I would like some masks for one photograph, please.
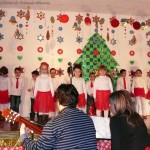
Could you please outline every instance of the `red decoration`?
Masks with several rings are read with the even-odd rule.
[[[64,70],[62,70],[60,67],[57,71],[56,69],[56,75],[60,75],[58,76],[64,75],[63,71],[64,72]]]
[[[42,47],[38,47],[37,51],[41,53],[42,51],[43,53],[43,48]]]
[[[46,37],[47,40],[51,39],[50,38],[50,34],[49,30],[47,30]]]
[[[60,54],[64,53],[63,52],[63,50],[62,49],[58,49],[57,53]]]
[[[29,6],[26,14],[25,17],[28,22],[30,18],[30,15]]]
[[[119,21],[115,18],[113,19],[112,19],[110,23],[111,23],[111,26],[115,28],[119,26]]]
[[[134,56],[135,54],[136,53],[132,50],[129,52],[130,56]]]
[[[147,56],[150,57],[150,52],[149,53],[148,51]]]
[[[115,56],[116,55],[116,51],[114,50],[112,50],[111,53],[112,56]]]
[[[94,50],[93,53],[96,57],[99,53],[99,51],[98,50]]]
[[[85,24],[88,26],[92,25],[91,24],[91,19],[87,16],[84,20]]]
[[[59,16],[59,21],[63,23],[67,23],[69,20],[69,16],[65,14]]]
[[[133,23],[133,27],[135,30],[139,30],[141,28],[141,24],[140,23],[136,21],[136,22]]]
[[[3,50],[3,47],[0,46],[0,52],[4,51]]]
[[[81,49],[77,49],[77,53],[80,54],[82,53],[82,50]]]
[[[22,51],[23,49],[23,47],[22,46],[18,46],[17,49],[18,51]]]

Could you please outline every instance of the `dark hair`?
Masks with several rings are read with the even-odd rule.
[[[78,102],[78,92],[74,86],[75,85],[69,84],[62,84],[57,88],[56,93],[56,97],[61,105],[63,106],[72,107],[70,108],[75,108]]]
[[[106,71],[107,70],[106,66],[102,65],[100,65],[99,68],[100,71],[102,69]]]
[[[51,68],[50,71],[51,72],[53,70],[57,71],[56,70],[55,68]]]
[[[36,70],[32,71],[32,75],[33,74],[37,76],[39,75],[39,72]]]
[[[137,69],[136,72],[138,71],[141,72],[142,75],[142,71],[139,69]]]
[[[14,70],[14,71],[18,71],[22,72],[21,68],[20,67],[16,67]]]
[[[92,72],[88,75],[90,76],[91,75],[96,75],[94,74],[96,73]]]
[[[8,73],[8,69],[4,66],[0,68],[0,74],[3,75],[7,75]]]
[[[126,71],[125,69],[121,69],[120,71],[120,75],[121,74]]]
[[[81,64],[79,64],[75,63],[73,69],[73,70],[78,69],[82,70]]]
[[[130,96],[129,92],[125,90],[118,90],[120,91],[116,91],[110,94],[109,99],[111,104],[113,104],[115,109],[116,113],[114,117],[122,116],[126,116],[128,124],[130,124],[132,126],[137,126],[142,120],[142,119],[139,114],[138,115],[135,111],[135,108]]]

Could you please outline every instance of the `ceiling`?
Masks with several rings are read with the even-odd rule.
[[[82,12],[108,14],[112,14],[114,15],[119,14],[123,15],[150,16],[150,0],[0,0],[1,9],[2,8],[18,8],[20,9],[27,8],[27,6],[30,6],[31,9],[43,10],[47,10],[65,12],[69,11],[78,12]]]

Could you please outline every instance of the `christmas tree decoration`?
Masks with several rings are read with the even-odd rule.
[[[4,35],[0,33],[0,42],[3,38],[4,40]]]
[[[58,19],[56,20],[58,20],[62,23],[67,23],[69,20],[69,16],[66,14],[62,14],[64,15],[60,15]]]
[[[40,42],[44,40],[44,36],[42,36],[41,34],[37,36],[37,40],[41,41]]]
[[[112,56],[115,56],[116,55],[116,51],[114,50],[112,50],[111,53]]]
[[[61,55],[63,52],[63,50],[62,49],[58,49],[57,52],[57,53]]]
[[[80,49],[77,49],[77,54],[81,54],[82,53],[82,49],[78,48]]]
[[[141,28],[141,24],[140,23],[136,21],[136,22],[133,23],[133,27],[135,30],[139,30]]]
[[[148,51],[147,56],[150,57],[150,52],[149,53]]]
[[[150,19],[147,19],[146,21],[146,25],[150,27]]]
[[[43,60],[43,57],[38,57],[38,60],[41,61]]]
[[[130,60],[130,64],[133,65],[134,63],[134,61],[132,60]]]
[[[4,51],[3,50],[3,47],[1,45],[0,47],[0,52]]]
[[[0,21],[4,16],[5,18],[5,13],[1,8],[0,13]]]
[[[22,46],[18,46],[17,49],[18,51],[22,51],[23,49],[23,47]]]
[[[88,13],[84,20],[85,24],[88,26],[92,25],[91,24],[91,18],[90,20],[89,15]]]
[[[76,43],[77,41],[80,45],[81,41],[82,43],[83,41],[82,42],[83,38],[79,36],[76,38]]]
[[[58,62],[60,63],[64,60],[62,58],[58,58]]]
[[[58,41],[61,45],[62,42],[64,42],[64,38],[60,36],[58,37],[57,38],[57,43]]]
[[[49,30],[47,30],[46,37],[47,40],[51,39],[50,38],[50,34]]]
[[[130,56],[134,56],[135,54],[136,53],[132,50],[129,52]]]
[[[116,65],[117,66],[119,65],[113,57],[111,56],[110,51],[110,50],[106,44],[105,41],[102,36],[101,36],[97,33],[96,33],[90,37],[88,42],[85,46],[82,51],[82,55],[74,62],[79,63],[83,66],[82,67],[84,73],[83,76],[86,81],[89,79],[89,72],[91,72],[93,70],[97,70],[100,65],[105,65],[107,68],[108,73],[110,73],[110,70],[116,69]],[[94,39],[97,38],[99,41],[97,45],[94,43]],[[95,49],[96,54],[98,50],[98,53],[98,55],[94,55],[93,52]]]
[[[129,40],[129,44],[132,46],[136,44],[136,38],[134,34],[131,40]]]
[[[30,17],[30,9],[29,11],[30,7],[29,8],[28,6],[27,11],[25,15],[26,22],[27,21],[29,21]]]
[[[83,15],[82,17],[79,13],[76,17],[76,20],[78,24],[82,24],[81,23],[83,20]]]
[[[150,40],[149,41],[148,39],[147,44],[150,48]]]
[[[50,18],[50,22],[53,23],[55,23],[55,19],[52,15]]]
[[[9,21],[10,23],[14,25],[15,24],[17,23],[15,16],[11,16],[10,20]]]
[[[45,18],[45,13],[41,12],[39,13],[37,13],[37,18],[39,18],[41,20]]]
[[[56,75],[60,76],[63,75],[64,75],[64,69],[63,71],[60,67],[57,71],[56,69]]]
[[[17,57],[18,60],[22,60],[23,56],[19,55]]]
[[[93,18],[93,22],[95,22],[95,27],[98,28],[98,24],[100,20],[100,19],[101,18],[96,15],[95,17],[91,17]]]
[[[3,26],[2,22],[1,24],[0,22],[0,28],[4,27]]]
[[[38,47],[37,50],[40,54],[41,53],[43,52],[43,47]]]
[[[131,18],[129,18],[128,20],[127,18],[127,23],[131,25],[133,25],[135,19]]]
[[[115,45],[116,44],[116,40],[113,38],[111,39],[110,40],[110,44]]]
[[[21,20],[24,16],[25,18],[25,12],[21,10],[19,11],[17,11],[17,15]]]

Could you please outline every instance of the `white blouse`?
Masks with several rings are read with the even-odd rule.
[[[8,90],[8,91],[10,95],[10,79],[11,78],[7,77],[0,76],[0,91],[3,91]]]
[[[93,95],[94,89],[94,81],[89,81],[86,83],[87,94],[89,95]],[[93,83],[93,87],[91,87],[91,82]]]

